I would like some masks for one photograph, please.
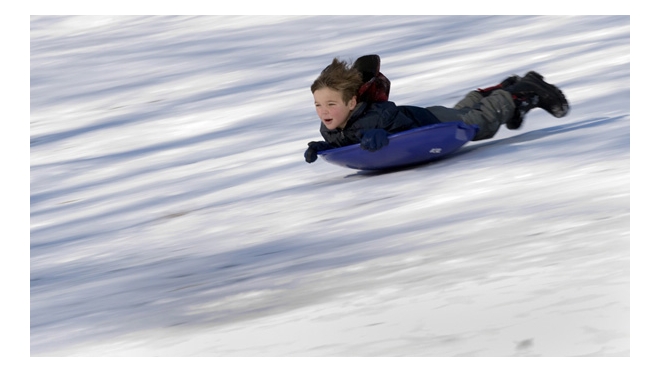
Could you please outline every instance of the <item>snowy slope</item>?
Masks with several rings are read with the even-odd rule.
[[[630,17],[577,17],[359,17],[32,17],[30,21],[31,122],[30,127],[30,335],[31,355],[388,356],[523,356],[630,355]],[[492,140],[470,143],[457,155],[433,164],[382,174],[359,172],[319,161],[307,165],[302,155],[308,141],[320,138],[309,85],[334,56],[350,59],[369,53],[381,54],[383,71],[392,81],[391,99],[399,104],[452,105],[470,90],[496,83],[511,74],[535,70],[563,89],[573,107],[569,115],[559,120],[540,110],[531,112],[519,132],[503,128]]]

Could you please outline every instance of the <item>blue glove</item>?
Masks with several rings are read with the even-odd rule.
[[[370,129],[363,133],[361,137],[361,141],[360,145],[362,149],[372,152],[376,151],[389,144],[388,132],[383,129]]]
[[[304,155],[306,162],[311,163],[317,160],[318,157],[317,154],[320,151],[328,150],[334,148],[330,143],[323,141],[313,141],[308,143],[308,148],[305,152]]]

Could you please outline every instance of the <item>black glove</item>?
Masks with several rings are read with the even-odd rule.
[[[376,151],[389,144],[388,132],[383,129],[370,129],[363,133],[362,133],[360,145],[362,149],[372,152]]]
[[[304,155],[306,162],[311,163],[317,160],[318,157],[317,154],[320,151],[328,150],[334,148],[330,143],[323,141],[313,141],[308,143],[308,148],[305,152]]]

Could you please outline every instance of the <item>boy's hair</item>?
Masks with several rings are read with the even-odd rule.
[[[348,103],[352,97],[357,95],[358,90],[363,83],[361,73],[355,69],[351,68],[348,62],[339,60],[338,58],[334,58],[331,64],[325,68],[311,86],[312,94],[317,90],[327,87],[340,92],[344,103]]]

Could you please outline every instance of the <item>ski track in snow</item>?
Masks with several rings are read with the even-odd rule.
[[[586,17],[375,17],[366,21],[361,17],[272,17],[35,17],[31,17],[30,242],[31,355],[392,356],[626,356],[630,354],[630,20],[628,16]],[[320,138],[308,85],[334,56],[354,59],[369,52],[381,54],[383,71],[392,81],[391,99],[399,104],[452,105],[470,90],[500,81],[510,74],[536,70],[564,90],[572,106],[569,115],[559,120],[540,110],[531,111],[520,131],[503,129],[491,140],[470,143],[454,156],[435,163],[384,173],[359,172],[319,161],[307,165],[302,155],[308,141]]]

